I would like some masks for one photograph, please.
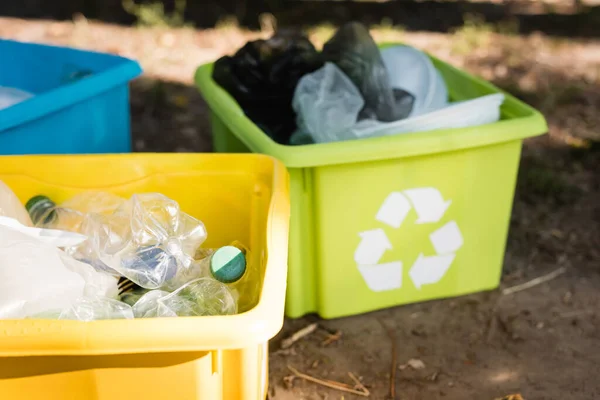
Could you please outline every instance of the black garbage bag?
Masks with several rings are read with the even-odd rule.
[[[374,119],[385,122],[390,122],[406,118],[412,110],[414,102],[414,95],[402,90],[394,90],[389,83],[389,77],[378,47],[369,33],[368,29],[362,23],[352,22],[342,26],[324,46],[322,54],[325,61],[335,63],[352,81],[360,91],[365,101],[365,105],[359,115],[359,119]]]
[[[288,144],[290,136],[296,129],[296,117],[292,105],[293,94],[298,82],[301,77],[318,69],[324,64],[321,57],[312,44],[305,36],[295,32],[278,32],[271,39],[250,41],[233,56],[222,57],[215,63],[212,78],[230,93],[237,101],[248,117],[278,143]]]

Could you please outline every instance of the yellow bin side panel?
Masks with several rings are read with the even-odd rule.
[[[266,343],[244,349],[207,352],[159,353],[125,355],[0,358],[0,392],[3,398],[58,400],[112,400],[120,398],[168,399],[188,400],[207,399],[213,400],[226,399],[254,400],[266,398],[267,360]]]

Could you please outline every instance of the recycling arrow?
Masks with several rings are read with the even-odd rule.
[[[409,271],[409,275],[414,284],[417,289],[420,289],[422,285],[429,284],[433,284],[439,282],[449,268],[455,257],[455,254],[438,255],[426,257],[421,253]]]
[[[464,243],[462,235],[456,221],[450,221],[439,229],[430,234],[430,240],[438,255],[443,254],[453,253],[460,249]]]
[[[354,254],[354,259],[357,264],[362,265],[372,265],[377,264],[387,249],[388,250],[393,247],[383,229],[377,228],[379,229],[370,230],[359,233],[359,235],[362,239]]]
[[[428,187],[405,190],[403,193],[408,196],[418,216],[416,224],[433,223],[438,222],[443,216],[445,212],[452,202],[451,200],[445,201],[444,200],[440,192],[436,188]]]
[[[392,192],[383,202],[376,216],[376,220],[384,223],[394,228],[399,228],[411,209],[411,206],[409,202],[403,194],[399,192]]]
[[[400,288],[402,285],[403,262],[399,261],[393,261],[395,262],[373,265],[358,265],[358,268],[369,289],[376,292],[391,290]]]

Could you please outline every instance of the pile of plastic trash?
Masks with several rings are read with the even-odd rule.
[[[84,192],[59,205],[44,195],[34,196],[24,207],[9,187],[0,181],[0,319],[43,318],[73,319],[86,321],[106,319],[222,315],[234,314],[249,304],[240,304],[240,293],[257,292],[257,271],[247,263],[251,258],[248,248],[237,242],[216,249],[200,247],[208,236],[204,224],[181,210],[177,202],[159,193],[136,194],[127,199],[105,192]]]
[[[504,100],[503,94],[494,94],[460,102],[449,102],[448,90],[443,78],[427,54],[408,46],[394,46],[380,50],[363,24],[353,22],[342,26],[324,46],[322,52],[318,52],[305,36],[277,32],[271,39],[249,42],[234,55],[221,58],[215,64],[212,78],[233,96],[247,115],[277,143],[298,145],[329,142],[444,129],[469,127],[495,122],[500,118],[500,107]]]

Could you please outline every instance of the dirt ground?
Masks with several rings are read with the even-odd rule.
[[[535,33],[522,37],[489,25],[474,23],[451,34],[408,32],[387,26],[373,31],[378,40],[400,40],[418,46],[490,80],[540,109],[546,116],[551,127],[548,135],[525,142],[505,261],[501,290],[553,273],[550,280],[519,292],[504,294],[500,290],[463,297],[393,308],[360,316],[324,321],[315,316],[286,321],[283,331],[271,343],[270,370],[270,398],[277,400],[300,399],[358,399],[362,397],[294,377],[289,367],[316,378],[342,382],[353,385],[349,373],[356,375],[374,399],[389,399],[393,364],[395,399],[490,400],[517,393],[527,400],[569,399],[576,400],[600,398],[600,141],[600,40],[554,38]],[[112,52],[140,60],[147,74],[132,84],[132,128],[135,151],[210,152],[210,126],[207,107],[191,83],[195,66],[236,50],[250,38],[269,34],[269,28],[252,33],[227,25],[214,30],[176,30],[142,29],[95,23],[78,16],[73,22],[29,21],[0,18],[0,37],[61,44]],[[282,339],[312,323],[318,323],[318,329],[286,350],[280,350]],[[332,30],[325,27],[312,30],[312,39],[321,43]]]

